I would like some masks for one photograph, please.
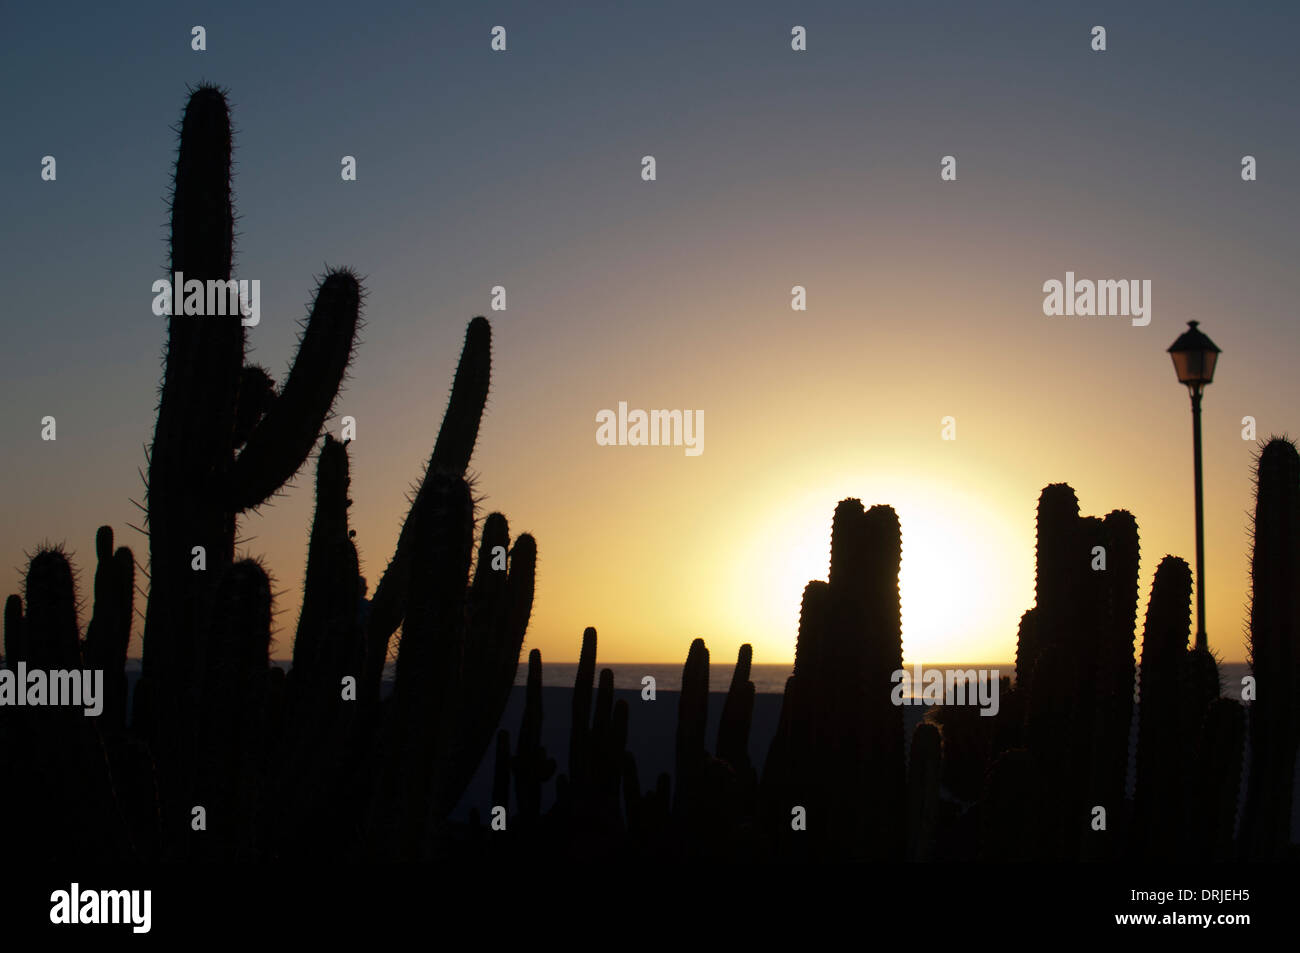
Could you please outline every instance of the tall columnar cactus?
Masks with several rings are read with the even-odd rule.
[[[138,727],[152,740],[161,770],[160,780],[170,836],[183,840],[189,811],[182,785],[192,759],[190,745],[196,725],[192,676],[204,650],[198,642],[212,608],[217,582],[233,563],[236,518],[264,503],[298,471],[318,437],[353,353],[362,289],[349,271],[330,271],[320,283],[290,375],[278,393],[266,385],[266,372],[245,366],[245,327],[237,315],[174,315],[169,319],[164,374],[154,439],[150,451],[147,493],[150,592],[144,631],[143,678],[148,681]],[[229,112],[224,93],[209,85],[192,92],[182,120],[171,208],[171,272],[199,282],[231,280],[234,218],[230,181],[232,144]],[[195,569],[193,549],[203,546],[207,569]]]
[[[1191,570],[1183,559],[1166,555],[1157,568],[1147,612],[1142,647],[1140,682],[1140,703],[1133,850],[1136,856],[1151,859],[1169,859],[1181,856],[1187,809],[1191,747],[1195,737],[1188,737],[1182,688],[1190,629]]]
[[[261,829],[271,749],[267,720],[271,680],[269,659],[272,600],[270,579],[261,564],[246,558],[225,569],[219,582],[205,639],[192,803],[204,809],[206,828],[192,833],[191,854],[204,860],[251,860],[260,856]]]
[[[1037,623],[1038,609],[1030,608],[1023,613],[1018,627],[1015,678],[1017,688],[1027,688],[1038,653]]]
[[[413,541],[409,569],[409,597],[396,666],[394,692],[383,735],[381,777],[370,811],[371,852],[408,859],[425,856],[437,846],[438,826],[455,805],[498,725],[515,670],[533,599],[536,550],[531,535],[520,535],[499,569],[491,568],[495,558],[485,543],[479,552],[479,570],[468,580],[473,547],[474,509],[468,485],[462,477],[439,472],[426,476],[427,502],[412,509]],[[509,540],[492,529],[494,522],[504,534],[504,521],[489,520],[484,532],[487,543],[505,545]]]
[[[1051,795],[1040,811],[1042,827],[1033,841],[1043,858],[1106,858],[1118,852],[1117,832],[1125,815],[1124,791],[1134,675],[1133,639],[1137,604],[1139,544],[1136,522],[1130,513],[1117,509],[1104,519],[1080,516],[1077,498],[1068,484],[1052,484],[1043,489],[1039,499],[1036,565],[1036,606],[1023,618],[1017,656],[1017,700],[1007,711],[1025,711],[1025,737],[1037,783]],[[1106,812],[1106,828],[1097,830],[1091,823],[1099,806]]]
[[[673,801],[673,813],[690,837],[700,834],[706,821],[705,811],[708,755],[706,743],[709,678],[709,652],[702,639],[696,638],[691,643],[683,670],[675,742],[675,766]]]
[[[590,756],[589,722],[591,714],[592,695],[596,674],[597,633],[594,627],[588,627],[583,631],[578,664],[571,703],[570,740],[568,755],[568,778],[581,777],[587,775]]]
[[[1075,493],[1067,483],[1047,485],[1041,492],[1037,509],[1035,598],[1035,645],[1018,653],[1018,677],[1024,677],[1019,668],[1024,664],[1029,674],[1027,687],[1031,687],[1038,661],[1047,646],[1059,644],[1071,626],[1071,592],[1078,568],[1075,547],[1079,506]]]
[[[532,535],[522,533],[511,547],[507,519],[500,513],[491,513],[484,521],[475,570],[465,594],[466,616],[461,634],[458,654],[459,666],[452,674],[451,703],[454,713],[440,739],[439,776],[433,808],[437,816],[445,816],[455,807],[489,745],[506,706],[518,669],[518,662],[531,612],[534,596],[536,549]]]
[[[566,837],[569,854],[573,859],[593,859],[606,855],[623,840],[626,830],[620,806],[620,789],[627,771],[628,703],[622,699],[614,700],[613,670],[606,668],[595,674],[598,639],[596,629],[587,626],[583,634],[571,705],[568,772],[557,777],[557,798],[549,820]],[[520,750],[521,763],[533,774],[540,768],[548,775],[554,767],[545,761],[545,752],[535,740],[529,742],[534,754]],[[532,670],[525,719],[531,736],[536,730],[529,709],[533,707]],[[640,801],[634,801],[628,811],[634,812]],[[533,804],[541,798],[530,794]],[[629,812],[628,825],[634,821]]]
[[[729,765],[734,773],[747,816],[752,813],[757,792],[757,775],[749,755],[749,742],[755,698],[755,685],[750,679],[752,660],[752,646],[744,643],[740,648],[724,705],[718,732],[716,757]]]
[[[315,512],[309,542],[302,605],[293,647],[293,666],[286,683],[285,718],[276,760],[271,834],[278,853],[288,857],[328,856],[339,848],[321,841],[318,831],[348,827],[361,805],[357,779],[361,766],[357,692],[364,652],[360,609],[361,591],[357,552],[348,525],[349,462],[346,445],[326,436],[317,463]]]
[[[486,319],[479,315],[469,323],[445,414],[422,480],[401,529],[396,547],[372,599],[366,634],[366,663],[363,700],[371,716],[378,702],[383,669],[391,637],[403,621],[410,591],[411,565],[417,540],[414,532],[423,510],[430,506],[437,481],[433,477],[464,477],[472,453],[489,389],[491,361],[491,329]]]
[[[1093,667],[1092,689],[1086,699],[1091,711],[1090,753],[1086,786],[1086,807],[1101,806],[1107,811],[1108,822],[1105,831],[1094,831],[1090,826],[1082,834],[1083,856],[1104,859],[1116,857],[1120,848],[1117,835],[1123,815],[1135,678],[1134,638],[1139,596],[1139,539],[1136,521],[1130,512],[1116,509],[1103,519],[1101,536],[1106,558],[1105,570],[1089,570],[1100,583],[1100,620],[1088,648]]]
[[[1078,548],[1078,502],[1073,490],[1066,484],[1053,484],[1043,489],[1038,503],[1036,559],[1034,646],[1022,649],[1018,656],[1018,667],[1023,664],[1031,674],[1021,687],[1026,693],[1026,740],[1036,759],[1059,748],[1071,734],[1071,698],[1067,690],[1076,674],[1072,669],[1070,650],[1075,641],[1074,596],[1084,557]],[[1036,691],[1040,681],[1052,690]]]
[[[832,548],[828,583],[812,582],[805,591],[793,677],[801,702],[787,695],[782,728],[772,750],[780,770],[787,773],[785,781],[765,771],[765,797],[804,798],[815,852],[823,855],[883,859],[900,859],[904,848],[900,824],[905,792],[902,711],[892,703],[893,673],[902,667],[901,607],[897,580],[901,561],[901,534],[896,513],[888,506],[875,506],[866,512],[858,499],[846,499],[837,506],[832,529]],[[774,825],[783,816],[788,821],[791,805],[769,805],[766,812]]]
[[[102,526],[95,537],[98,562],[94,580],[94,613],[88,626],[83,650],[87,667],[104,672],[105,703],[99,725],[107,733],[121,732],[125,727],[127,691],[125,668],[134,612],[135,565],[131,550],[126,547],[113,548],[113,532],[110,526]]]
[[[530,650],[525,703],[513,765],[518,811],[525,830],[535,825],[540,815],[542,784],[551,778],[556,768],[555,759],[549,758],[541,742],[542,720],[542,660],[539,650]]]
[[[32,856],[65,861],[92,859],[102,861],[131,856],[132,846],[115,792],[112,771],[95,717],[86,717],[82,705],[85,701],[84,670],[75,684],[82,686],[82,697],[54,698],[56,671],[70,672],[84,669],[79,627],[75,573],[62,547],[43,547],[29,560],[23,599],[11,596],[6,605],[6,629],[21,637],[21,647],[12,663],[26,662],[28,669],[44,672],[44,697],[28,698],[29,707],[0,710],[11,733],[12,748],[5,752],[9,760],[8,784],[21,787],[22,822],[14,827],[16,847]],[[95,604],[93,613],[106,619],[111,613],[109,604]],[[117,593],[103,590],[96,594],[116,603]],[[15,690],[28,692],[29,685],[18,685]]]
[[[1256,859],[1279,859],[1289,851],[1297,742],[1300,737],[1300,457],[1293,442],[1274,437],[1263,447],[1256,464],[1256,505],[1254,513],[1249,648],[1256,695],[1250,707],[1251,763],[1241,838],[1244,855]]]
[[[418,859],[427,849],[429,805],[434,795],[437,742],[447,720],[454,715],[449,706],[453,675],[459,668],[458,651],[465,613],[464,590],[472,556],[474,514],[470,491],[463,479],[438,474],[431,480],[430,505],[413,514],[417,521],[410,571],[410,597],[395,674],[393,702],[384,734],[382,772],[371,813],[372,849],[403,859]]]

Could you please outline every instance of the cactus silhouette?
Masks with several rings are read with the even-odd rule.
[[[301,609],[293,647],[293,665],[286,680],[283,729],[280,734],[274,779],[272,832],[276,851],[287,856],[328,856],[338,846],[321,842],[318,831],[347,828],[363,797],[354,780],[359,768],[360,723],[355,702],[365,652],[358,605],[362,595],[357,553],[348,524],[349,461],[346,446],[327,435],[318,457],[315,512],[310,535]]]
[[[674,815],[690,836],[698,835],[708,820],[705,814],[708,753],[706,743],[709,678],[709,653],[703,639],[696,638],[691,643],[683,669],[675,744],[675,766],[673,804]]]
[[[1240,703],[1228,698],[1218,698],[1209,705],[1205,714],[1199,739],[1192,802],[1190,855],[1194,859],[1219,862],[1232,859],[1235,847],[1234,841],[1242,768],[1245,722],[1244,711]]]
[[[414,507],[407,523],[415,521],[409,571],[409,598],[396,665],[394,690],[381,741],[380,778],[369,816],[374,848],[387,856],[414,859],[436,850],[437,827],[458,801],[464,786],[492,738],[512,682],[532,603],[536,552],[532,538],[525,533],[516,540],[506,569],[493,569],[489,546],[499,540],[489,519],[472,583],[468,578],[473,547],[474,507],[465,479],[440,472],[427,476],[425,504]],[[498,586],[497,573],[505,576]]]
[[[505,515],[480,516],[468,472],[491,381],[491,327],[482,316],[470,320],[441,426],[383,575],[367,605],[355,532],[349,527],[351,448],[323,432],[355,349],[364,292],[351,270],[331,269],[320,280],[291,371],[282,386],[246,359],[246,331],[238,315],[172,315],[146,485],[149,556],[143,668],[128,726],[125,669],[134,609],[135,559],[106,526],[97,533],[92,613],[82,641],[76,574],[62,549],[42,546],[28,561],[23,592],[5,603],[4,666],[104,672],[103,717],[86,720],[76,708],[0,708],[0,814],[16,821],[12,845],[24,856],[60,861],[126,858],[237,861],[344,857],[459,860],[467,850],[509,856],[557,847],[578,858],[742,859],[1112,859],[1128,851],[1138,859],[1276,859],[1287,855],[1300,710],[1300,456],[1288,440],[1271,439],[1258,457],[1250,629],[1257,695],[1248,708],[1221,697],[1217,660],[1205,649],[1189,650],[1191,571],[1171,555],[1157,569],[1143,631],[1136,801],[1125,802],[1140,550],[1136,519],[1124,510],[1087,518],[1067,483],[1047,485],[1037,501],[1035,604],[1019,620],[1015,688],[1001,681],[1002,713],[986,719],[971,705],[938,707],[914,730],[904,759],[903,712],[890,698],[903,653],[899,585],[902,532],[894,509],[846,498],[834,509],[828,577],[804,588],[794,664],[760,782],[749,754],[755,707],[752,647],[741,646],[709,751],[710,655],[703,638],[692,641],[681,672],[672,771],[644,791],[628,741],[629,704],[616,696],[612,669],[597,669],[597,630],[585,630],[572,700],[566,773],[543,747],[542,656],[532,649],[515,752],[502,722],[535,597],[536,544],[527,533],[512,539]],[[170,270],[191,280],[230,282],[234,248],[230,116],[223,92],[204,85],[192,91],[181,124],[171,209]],[[287,487],[316,447],[315,503],[290,673],[270,664],[273,578],[259,561],[235,557],[237,522]],[[489,751],[492,808],[516,806],[508,838],[488,834],[475,807],[466,826],[452,816]],[[1241,838],[1234,840],[1247,730],[1251,754]],[[554,808],[543,816],[544,785],[555,780]],[[1104,832],[1087,823],[1098,805],[1108,813]],[[383,693],[391,656],[393,692]]]
[[[366,659],[362,701],[371,717],[378,702],[383,669],[390,639],[403,620],[410,587],[411,565],[416,544],[415,530],[438,485],[437,476],[463,477],[474,446],[489,387],[491,334],[488,322],[481,316],[470,321],[445,415],[423,477],[402,527],[396,547],[372,599],[366,635]]]
[[[121,732],[126,726],[127,690],[125,668],[134,612],[135,566],[131,550],[126,547],[113,548],[113,532],[111,527],[103,526],[97,531],[96,548],[98,563],[94,579],[94,613],[88,625],[83,651],[87,668],[104,671],[104,709],[99,722],[100,729],[109,733]]]
[[[13,593],[6,599],[4,622],[4,663],[10,670],[16,670],[18,662],[27,660],[27,653],[23,631],[23,609],[21,597]]]
[[[903,833],[897,819],[903,815],[905,784],[901,709],[891,703],[892,676],[903,664],[898,574],[901,560],[901,534],[896,513],[888,506],[874,506],[866,512],[858,499],[846,499],[837,506],[832,527],[831,557],[828,582],[812,581],[804,590],[793,677],[788,683],[778,733],[770,750],[763,783],[769,829],[783,831],[789,827],[793,805],[807,808],[811,849],[816,856],[899,860],[904,852]]]
[[[1179,856],[1186,817],[1186,794],[1189,785],[1190,753],[1194,739],[1187,736],[1182,699],[1190,628],[1191,572],[1186,562],[1175,556],[1165,556],[1156,571],[1147,612],[1142,646],[1140,695],[1134,849],[1138,857],[1167,858]]]
[[[1022,618],[1017,656],[1017,698],[1008,711],[1025,710],[1024,737],[1038,785],[1052,793],[1048,800],[1025,808],[1041,826],[1031,838],[1041,857],[1101,859],[1118,855],[1125,808],[1124,794],[1134,679],[1134,635],[1138,594],[1139,542],[1136,522],[1130,513],[1118,509],[1103,519],[1080,516],[1076,494],[1067,484],[1051,484],[1040,493],[1037,521],[1036,606]],[[1094,829],[1089,822],[1098,806],[1106,811],[1106,828]]]
[[[185,840],[189,811],[183,791],[194,764],[191,740],[198,725],[191,677],[207,649],[198,642],[225,571],[233,564],[237,517],[265,503],[297,472],[316,442],[352,355],[359,318],[361,287],[352,272],[334,269],[320,281],[292,369],[277,393],[263,370],[245,366],[245,329],[240,315],[173,315],[169,321],[157,422],[149,456],[146,492],[150,583],[144,633],[142,706],[136,711],[137,727],[152,743],[158,760],[167,834],[171,841]],[[233,256],[234,214],[230,183],[232,143],[229,110],[223,92],[206,84],[192,91],[181,124],[171,209],[170,271],[188,281],[230,281]],[[206,570],[192,568],[194,547],[204,547]]]
[[[206,827],[195,832],[192,815],[191,857],[216,860],[254,860],[259,854],[260,837],[259,824],[263,811],[270,754],[270,734],[267,723],[271,679],[269,657],[272,604],[270,578],[258,562],[245,558],[226,568],[217,586],[212,615],[205,638],[192,802],[204,809]]]
[[[85,663],[105,670],[105,717],[96,724],[68,720],[63,712],[35,712],[5,757],[32,766],[43,810],[103,821],[107,812],[120,815],[89,840],[67,824],[63,846],[86,843],[100,853],[221,860],[336,855],[340,852],[389,857],[425,856],[439,848],[442,826],[498,729],[531,612],[537,547],[526,533],[511,543],[506,519],[497,512],[485,518],[475,574],[470,578],[476,523],[466,472],[486,397],[490,367],[490,327],[482,316],[471,320],[442,428],[368,616],[348,514],[348,449],[327,435],[317,462],[316,500],[291,674],[269,664],[272,581],[259,562],[234,558],[236,520],[268,500],[294,476],[318,439],[354,350],[362,291],[350,270],[332,270],[322,279],[289,377],[278,391],[264,370],[244,364],[245,332],[238,315],[186,315],[169,321],[164,375],[147,480],[146,508],[150,549],[143,674],[136,686],[131,730],[125,731],[125,660],[133,613],[134,560],[105,527],[98,533],[94,610],[84,645]],[[190,280],[228,282],[233,252],[230,114],[221,91],[204,85],[192,92],[182,121],[172,206],[171,268]],[[9,661],[52,670],[82,667],[74,578],[63,552],[44,548],[31,559],[25,594],[6,603],[5,651]],[[401,625],[393,698],[381,704],[381,683],[388,642]],[[341,833],[342,841],[322,842],[321,827]]]
[[[1250,706],[1251,761],[1241,834],[1242,848],[1247,857],[1260,860],[1281,859],[1289,849],[1297,742],[1300,737],[1300,457],[1293,442],[1275,437],[1267,442],[1256,460],[1256,490],[1251,567],[1249,658],[1257,692]]]
[[[10,790],[5,797],[20,801],[22,823],[15,826],[16,846],[30,852],[27,856],[67,862],[76,859],[108,860],[133,854],[130,834],[114,789],[113,767],[96,719],[84,716],[83,708],[96,688],[85,681],[95,677],[83,664],[75,573],[62,547],[43,546],[29,559],[23,597],[11,596],[6,603],[6,628],[23,647],[10,651],[9,663],[15,670],[23,663],[36,678],[14,689],[26,693],[28,708],[0,709],[0,718],[11,741],[5,753],[9,761],[8,785],[20,783],[22,795]],[[106,602],[94,604],[93,613],[106,621],[121,609],[119,588],[107,584],[97,592]],[[100,687],[99,701],[107,707],[107,679]],[[125,562],[131,563],[130,550],[123,550]],[[106,537],[111,550],[111,532]]]
[[[592,859],[606,854],[623,839],[625,823],[620,810],[620,789],[624,773],[629,712],[626,701],[614,699],[612,669],[603,669],[596,676],[597,630],[588,626],[583,633],[571,706],[568,772],[557,779],[557,801],[553,816],[567,840],[570,855],[576,858]]]
[[[553,758],[549,758],[541,742],[543,716],[541,691],[542,683],[542,658],[537,648],[530,650],[525,703],[513,765],[518,812],[526,830],[536,825],[540,816],[542,785],[554,775],[556,765]]]
[[[1106,569],[1093,574],[1099,585],[1099,619],[1087,657],[1092,663],[1090,689],[1087,695],[1092,715],[1086,783],[1087,805],[1106,807],[1109,823],[1104,831],[1087,830],[1082,836],[1082,856],[1094,859],[1113,859],[1119,855],[1122,835],[1119,822],[1124,818],[1125,790],[1135,682],[1134,640],[1139,597],[1139,536],[1135,518],[1124,509],[1110,512],[1101,523],[1101,538],[1106,558]]]

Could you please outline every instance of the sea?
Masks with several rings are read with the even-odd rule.
[[[612,671],[615,690],[642,690],[644,676],[652,676],[657,691],[680,691],[684,665],[680,663],[622,663],[602,664],[598,662],[597,671],[607,668]],[[793,669],[792,664],[753,664],[749,679],[754,683],[756,694],[782,694]],[[1241,701],[1243,679],[1251,673],[1248,663],[1219,663],[1222,696]],[[579,664],[566,662],[554,663],[543,662],[542,683],[544,687],[573,688]],[[923,670],[994,672],[1014,678],[1015,666],[1012,662],[1000,664],[980,663],[922,663]],[[709,687],[710,692],[727,692],[732,676],[734,663],[710,664]],[[128,685],[133,686],[140,673],[140,659],[129,659],[126,668]],[[527,680],[526,658],[521,658],[514,685],[523,686]],[[385,666],[384,681],[391,685],[394,665],[391,661]],[[286,670],[292,665],[288,660],[272,660],[274,664]],[[915,665],[909,664],[905,666],[911,674]],[[910,691],[905,697],[916,697]]]
[[[602,665],[598,663],[597,670],[608,668],[613,672],[614,689],[641,690],[646,675],[654,677],[656,690],[673,691],[680,690],[683,671],[682,663],[617,663]],[[749,679],[754,683],[756,694],[782,694],[793,669],[791,664],[753,664]],[[971,670],[1015,678],[1015,663],[1000,664],[980,663],[921,663],[922,669],[967,672]],[[1221,695],[1237,700],[1241,700],[1242,678],[1250,674],[1250,666],[1244,663],[1220,663]],[[578,663],[543,663],[542,682],[544,687],[572,687],[577,674]],[[709,688],[711,692],[725,692],[730,684],[734,663],[717,663],[710,665]],[[515,685],[526,685],[528,665],[522,660],[516,675]],[[914,669],[914,664],[906,664],[910,676]],[[905,684],[910,687],[913,681],[910,677]],[[904,697],[916,697],[907,691]]]

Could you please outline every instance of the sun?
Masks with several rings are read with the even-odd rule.
[[[843,479],[785,498],[757,528],[735,563],[730,610],[743,616],[740,625],[754,643],[756,660],[792,658],[803,589],[809,580],[828,578],[832,516],[838,500],[856,495],[867,507],[881,502],[895,507],[903,533],[900,584],[904,659],[909,664],[1009,662],[1014,658],[1017,621],[1032,599],[1033,567],[1011,517],[950,485],[874,477],[870,482],[877,492],[867,493]]]

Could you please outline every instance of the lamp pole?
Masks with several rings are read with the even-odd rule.
[[[1195,642],[1196,650],[1206,650],[1208,643],[1205,622],[1205,585],[1203,523],[1202,439],[1201,434],[1201,408],[1202,390],[1199,386],[1192,389],[1191,398],[1193,426],[1194,480],[1195,506],[1195,532],[1197,627]]]
[[[1189,330],[1183,333],[1168,349],[1173,361],[1179,381],[1188,387],[1191,399],[1193,427],[1197,617],[1196,650],[1206,650],[1208,646],[1205,622],[1205,572],[1204,568],[1201,406],[1204,387],[1212,382],[1218,356],[1221,351],[1204,333],[1198,330],[1198,321],[1188,321]]]

